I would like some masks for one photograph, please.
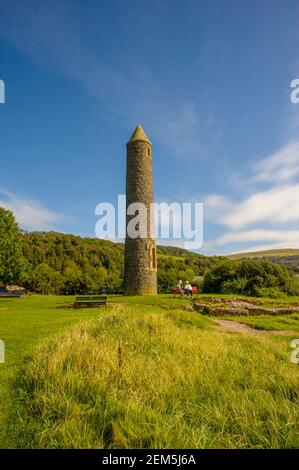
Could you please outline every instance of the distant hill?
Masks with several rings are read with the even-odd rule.
[[[233,259],[244,259],[259,258],[278,257],[295,256],[299,256],[299,249],[290,249],[287,248],[283,249],[276,249],[261,251],[249,252],[239,253],[228,255],[227,256],[228,258]]]
[[[226,256],[230,259],[240,260],[249,259],[263,259],[277,263],[281,264],[289,268],[294,272],[299,273],[299,249],[292,249],[287,248],[283,249],[276,249],[260,251],[253,252],[239,253]]]

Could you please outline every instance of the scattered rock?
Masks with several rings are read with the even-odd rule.
[[[194,307],[191,305],[185,305],[183,308],[183,310],[187,311],[192,312],[194,311]]]

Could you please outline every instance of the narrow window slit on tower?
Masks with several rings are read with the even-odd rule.
[[[156,265],[156,248],[154,247],[152,247],[152,266],[155,270],[157,266]]]

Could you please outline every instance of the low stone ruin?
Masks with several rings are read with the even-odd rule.
[[[246,300],[248,299],[228,298],[217,298],[207,297],[199,300],[195,299],[193,303],[193,308],[203,314],[218,316],[227,315],[242,315],[246,316],[251,315],[282,315],[295,313],[299,313],[299,304],[292,304],[292,306],[287,306],[284,304],[277,302],[275,307],[264,306],[266,304],[262,300],[254,299]]]

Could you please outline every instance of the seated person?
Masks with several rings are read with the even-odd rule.
[[[186,281],[184,288],[184,292],[187,296],[188,298],[189,294],[192,298],[192,287],[190,283],[188,282],[190,281]]]
[[[182,297],[183,292],[182,285],[182,281],[180,280],[175,288],[174,290],[173,288],[173,294],[175,298],[176,294],[180,294],[180,297]]]

